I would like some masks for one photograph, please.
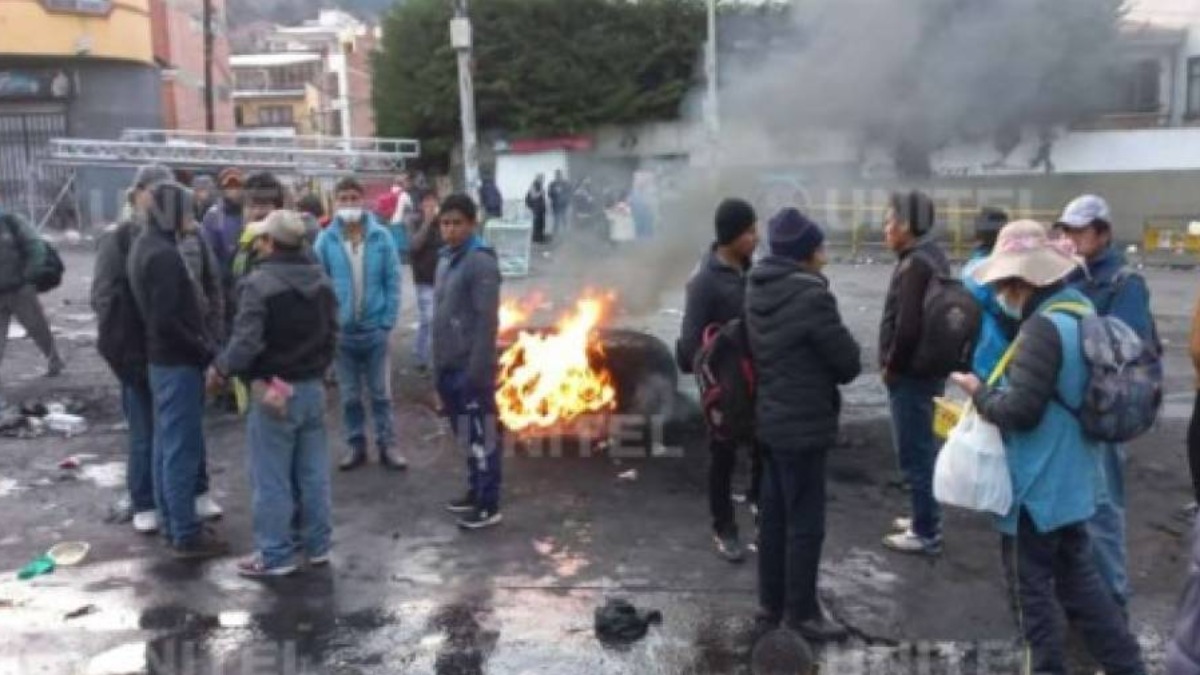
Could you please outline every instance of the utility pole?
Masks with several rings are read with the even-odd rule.
[[[203,14],[202,18],[204,45],[204,98],[206,130],[211,133],[215,131],[215,95],[213,78],[214,44],[213,13],[213,0],[203,0]]]
[[[468,0],[455,0],[455,15],[450,24],[451,43],[457,54],[458,66],[465,190],[478,202],[480,185],[480,174],[478,160],[478,146],[472,71],[471,67],[472,55],[472,31],[468,11]]]
[[[715,143],[720,130],[718,90],[717,21],[716,0],[707,0],[707,40],[705,54],[705,72],[707,84],[707,99],[705,109],[705,117],[711,144]]]

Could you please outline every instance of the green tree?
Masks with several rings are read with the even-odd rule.
[[[501,132],[513,137],[584,132],[599,125],[677,118],[683,99],[697,83],[700,48],[705,35],[704,0],[488,0],[473,4],[471,17],[475,36],[474,67],[478,124],[481,130]],[[420,138],[427,161],[441,166],[460,135],[456,56],[449,44],[448,23],[453,12],[448,0],[410,0],[390,11],[383,21],[384,40],[375,64],[374,104],[380,135]]]

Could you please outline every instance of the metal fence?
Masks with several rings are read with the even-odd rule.
[[[54,227],[68,227],[76,221],[72,199],[59,199],[64,190],[69,187],[70,170],[46,165],[42,160],[46,157],[51,139],[67,134],[66,114],[62,112],[0,112],[0,207],[25,216],[34,224],[49,222]]]

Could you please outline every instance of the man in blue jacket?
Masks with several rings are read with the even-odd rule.
[[[442,204],[440,215],[441,232],[444,243],[436,274],[433,332],[433,359],[437,374],[438,392],[453,429],[467,456],[469,488],[463,497],[448,504],[448,511],[462,515],[457,524],[464,530],[484,529],[500,523],[501,455],[495,426],[496,402],[497,337],[501,277],[496,254],[477,233],[477,207],[470,197],[461,194],[448,196]]]
[[[1079,255],[1085,259],[1087,269],[1079,271],[1070,278],[1071,285],[1086,295],[1101,315],[1115,316],[1127,324],[1145,341],[1158,345],[1158,337],[1150,307],[1149,290],[1143,277],[1129,269],[1123,254],[1114,243],[1111,211],[1106,201],[1096,195],[1083,195],[1067,205],[1055,228],[1073,241]],[[1119,603],[1126,608],[1130,592],[1126,561],[1125,520],[1124,447],[1118,444],[1106,444],[1102,463],[1107,489],[1089,526],[1098,568]]]
[[[993,372],[1017,332],[1017,322],[1007,316],[997,302],[995,292],[991,287],[977,282],[973,276],[974,271],[991,255],[1000,231],[1009,221],[1007,213],[1000,209],[985,207],[976,219],[975,226],[976,247],[962,272],[962,280],[981,308],[983,319],[980,337],[974,353],[972,371],[986,381]]]
[[[400,265],[394,240],[388,230],[377,222],[364,207],[362,185],[351,176],[340,180],[335,189],[336,213],[330,225],[319,237],[314,248],[321,265],[332,281],[338,302],[339,333],[335,367],[339,385],[348,450],[338,467],[346,472],[359,467],[367,461],[367,440],[362,395],[365,387],[369,396],[375,428],[375,442],[382,466],[391,470],[407,470],[407,460],[395,451],[394,416],[390,382],[389,339],[398,317],[400,301]]]

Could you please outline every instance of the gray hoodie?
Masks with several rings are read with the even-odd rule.
[[[438,264],[435,288],[434,320],[432,327],[433,361],[439,371],[455,370],[464,371],[473,387],[486,388],[494,386],[497,358],[497,340],[501,277],[495,252],[477,237],[457,249],[444,249]]]

